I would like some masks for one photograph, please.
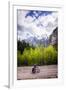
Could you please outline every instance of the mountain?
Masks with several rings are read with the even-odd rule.
[[[43,37],[40,39],[38,39],[38,38],[34,36],[35,37],[30,37],[26,39],[24,39],[25,42],[30,44],[31,45],[37,46],[38,45],[42,45],[47,46],[49,44],[49,40],[48,37]]]
[[[58,27],[56,27],[50,36],[49,39],[50,44],[56,47],[57,50],[58,48]]]
[[[48,46],[49,43],[50,43],[51,40],[49,40],[49,39],[55,29],[55,26],[53,30],[51,29],[50,30],[48,29],[47,30],[49,30],[48,33],[50,32],[49,36],[47,33],[40,33],[43,32],[43,30],[42,31],[40,30],[41,32],[39,32],[39,29],[38,32],[36,32],[37,30],[36,31],[35,30],[33,31],[32,29],[29,28],[27,28],[23,26],[20,26],[18,25],[18,40],[21,40],[21,41],[24,40],[26,43],[29,43],[31,45],[37,46],[37,45],[44,45],[44,46]],[[50,23],[48,25],[49,25],[49,27],[52,27],[52,24]],[[34,31],[35,31],[35,32]]]

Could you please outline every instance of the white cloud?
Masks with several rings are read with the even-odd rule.
[[[37,18],[34,22],[32,21],[36,18],[35,17],[27,16],[29,17],[25,18],[26,14],[30,11],[26,11],[20,10],[18,12],[18,24],[28,29],[24,29],[24,30],[20,36],[21,39],[27,38],[27,33],[29,33],[30,37],[32,35],[37,37],[38,35],[40,38],[44,35],[45,35],[49,36],[52,32],[55,27],[57,27],[58,23],[58,16],[57,12],[53,12],[52,14],[48,14],[47,16],[43,15],[39,16],[38,19]],[[44,27],[38,26],[36,25],[39,24],[39,25],[42,24],[43,26]],[[36,15],[38,14],[35,12],[33,12],[37,14]]]
[[[31,18],[33,17],[28,16],[28,18],[26,18],[25,22],[29,24],[33,22],[32,21],[36,18],[35,17]]]
[[[27,22],[25,22],[25,17],[28,12],[29,11],[23,10],[18,10],[18,23],[19,25],[23,25]]]

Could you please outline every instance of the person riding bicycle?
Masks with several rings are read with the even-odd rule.
[[[36,64],[35,64],[33,68],[32,69],[32,73],[39,73],[40,71],[40,70]]]

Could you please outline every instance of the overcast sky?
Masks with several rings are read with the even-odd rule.
[[[22,39],[21,40],[25,39],[29,37],[38,37],[36,38],[41,39],[43,37],[45,37],[51,35],[51,34],[53,31],[58,25],[58,13],[57,12],[49,11],[43,11],[29,10],[23,10],[19,9],[21,10],[17,10],[17,27],[18,39]]]

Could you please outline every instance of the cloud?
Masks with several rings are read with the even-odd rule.
[[[20,33],[22,34],[18,34],[18,38],[19,36],[22,40],[23,39],[31,36],[34,37],[32,36],[37,37],[39,36],[39,38],[43,38],[41,37],[45,35],[46,36],[47,34],[47,36],[51,35],[51,34],[53,31],[58,25],[58,13],[57,12],[45,11],[41,12],[43,11],[35,11],[31,10],[33,11],[25,10],[18,10],[18,18],[17,27],[18,33],[22,32]]]

